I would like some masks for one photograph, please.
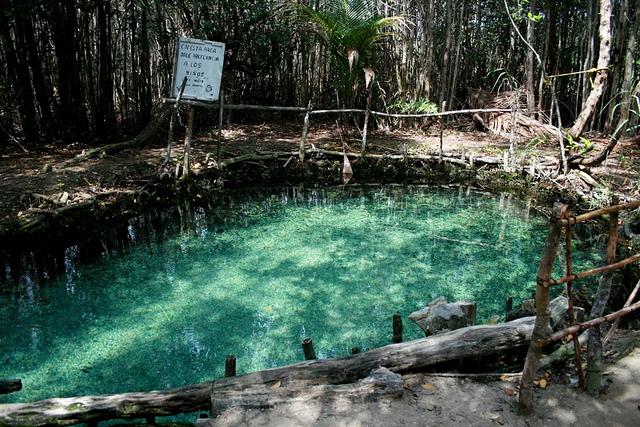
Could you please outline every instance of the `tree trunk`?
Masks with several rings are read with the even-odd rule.
[[[622,130],[621,136],[624,136],[629,124],[628,123],[631,105],[633,98],[636,94],[632,93],[632,87],[634,75],[634,62],[635,58],[634,51],[636,47],[639,28],[640,30],[640,1],[634,0],[635,4],[633,8],[633,14],[631,18],[631,22],[624,62],[624,75],[621,88],[621,100],[619,121],[615,130]]]
[[[583,132],[588,122],[592,117],[606,87],[608,72],[606,69],[609,65],[611,48],[611,16],[612,4],[611,0],[600,0],[600,23],[599,28],[600,44],[597,68],[602,70],[597,72],[592,91],[589,95],[579,116],[570,131],[570,133],[574,138],[578,138]]]
[[[535,62],[534,53],[532,49],[535,42],[534,19],[527,19],[527,41],[531,47],[527,51],[527,65],[526,69],[527,81],[526,85],[527,103],[528,115],[531,117],[535,117],[536,112],[535,91]],[[530,0],[530,12],[534,17],[537,13],[537,0]]]
[[[5,11],[10,10],[12,6],[9,1],[4,0],[0,0],[0,31],[6,57],[6,64],[10,82],[15,92],[18,102],[18,108],[20,115],[20,122],[23,132],[24,138],[29,142],[38,141],[39,136],[36,118],[36,114],[29,72],[26,63],[22,63],[19,58],[11,34],[11,25],[8,17]]]
[[[111,9],[110,0],[97,2],[97,20],[99,36],[98,39],[99,61],[99,68],[98,72],[99,76],[97,108],[95,113],[96,131],[100,139],[112,132],[115,124],[115,116],[113,96],[113,77],[111,57],[110,29]]]

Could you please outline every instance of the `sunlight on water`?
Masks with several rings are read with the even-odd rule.
[[[222,376],[225,355],[237,354],[239,374],[303,360],[299,343],[303,338],[312,337],[319,358],[346,356],[354,345],[367,349],[390,343],[392,315],[398,311],[404,316],[406,340],[422,337],[421,331],[407,320],[407,315],[442,294],[450,300],[476,300],[481,321],[504,311],[505,298],[515,295],[517,302],[532,295],[537,265],[547,228],[547,221],[508,195],[496,196],[477,193],[465,188],[454,190],[391,187],[366,190],[289,190],[260,194],[240,194],[227,207],[210,210],[181,205],[172,216],[165,213],[134,219],[118,237],[126,250],[113,250],[104,242],[94,245],[100,257],[91,263],[82,263],[83,251],[78,245],[67,247],[53,262],[61,273],[53,278],[45,267],[19,268],[5,262],[0,307],[0,377],[23,379],[24,391],[0,397],[0,402],[26,401],[52,397],[169,388]],[[592,261],[581,255],[577,269]]]

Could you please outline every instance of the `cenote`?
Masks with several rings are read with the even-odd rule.
[[[29,401],[51,397],[161,389],[222,377],[225,355],[236,354],[239,374],[302,361],[301,339],[312,337],[319,358],[347,356],[354,345],[366,350],[391,343],[391,315],[400,311],[405,322],[405,339],[421,338],[422,332],[407,320],[407,315],[439,296],[477,302],[480,323],[495,314],[503,315],[505,298],[514,295],[516,302],[529,297],[534,290],[535,276],[548,222],[528,204],[506,194],[493,196],[468,188],[374,187],[303,190],[292,188],[269,191],[238,192],[225,205],[213,208],[192,207],[182,204],[173,209],[134,218],[124,227],[104,231],[91,245],[74,244],[47,258],[43,253],[4,261],[0,298],[0,377],[23,379],[24,391],[0,397],[0,402]],[[582,268],[598,259],[596,254],[578,251],[576,268]],[[118,250],[107,241],[106,234],[119,241]],[[90,245],[97,257],[84,256]]]

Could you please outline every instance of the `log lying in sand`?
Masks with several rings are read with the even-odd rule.
[[[211,409],[214,414],[219,414],[230,407],[239,407],[245,409],[269,409],[281,404],[290,404],[298,402],[308,402],[312,400],[330,401],[337,400],[356,402],[370,401],[384,395],[391,396],[401,396],[403,392],[403,380],[401,375],[390,371],[386,368],[377,368],[368,376],[354,384],[328,385],[320,385],[312,386],[293,383],[286,386],[282,386],[276,383],[275,386],[264,386],[252,387],[241,390],[231,390],[214,393],[211,398]]]
[[[68,425],[92,421],[119,418],[125,419],[140,418],[149,415],[168,415],[205,409],[209,407],[211,398],[256,386],[273,386],[277,384],[285,387],[290,383],[313,385],[353,383],[368,376],[371,371],[382,366],[393,372],[400,373],[421,369],[441,362],[496,353],[529,344],[535,317],[528,317],[501,324],[472,326],[418,340],[386,346],[341,359],[313,360],[230,378],[169,390],[146,393],[130,393],[73,398],[51,399],[33,403],[0,405],[0,425]]]

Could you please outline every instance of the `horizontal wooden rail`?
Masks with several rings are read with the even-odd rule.
[[[384,117],[403,118],[419,118],[438,117],[456,115],[465,114],[488,113],[493,113],[497,112],[504,113],[511,112],[511,109],[470,109],[466,110],[455,110],[437,113],[406,114],[388,113],[372,111],[371,110],[371,114]]]
[[[405,114],[370,111],[370,114],[383,117],[404,118],[419,118],[438,117],[464,114],[487,113],[506,113],[512,111],[508,109],[470,109],[468,110],[458,110],[435,113]],[[243,104],[225,104],[224,108],[228,110],[249,110],[272,111],[293,112],[306,113],[308,108],[303,107],[281,106],[267,106]],[[322,110],[313,110],[309,111],[310,115],[331,114],[358,113],[366,113],[365,109],[326,109]],[[219,103],[213,103],[191,100],[181,99],[180,104],[211,109],[219,109]],[[174,105],[177,101],[173,98],[163,98],[161,102]]]
[[[569,327],[555,333],[546,338],[537,341],[538,346],[543,347],[553,342],[561,339],[569,335],[579,334],[581,332],[585,330],[599,325],[602,323],[614,320],[626,315],[640,308],[640,301],[622,309],[610,314],[578,324]]]
[[[640,201],[635,201],[624,204],[615,205],[599,209],[576,216],[575,218],[558,220],[561,225],[565,225],[585,222],[589,220],[594,219],[603,215],[609,214],[620,211],[625,210],[631,210],[640,207]]]
[[[611,271],[617,270],[636,261],[640,260],[640,253],[639,253],[618,262],[610,264],[605,266],[592,269],[570,275],[556,280],[552,279],[550,281],[542,283],[543,286],[547,286],[563,284],[571,281],[593,276]]]

